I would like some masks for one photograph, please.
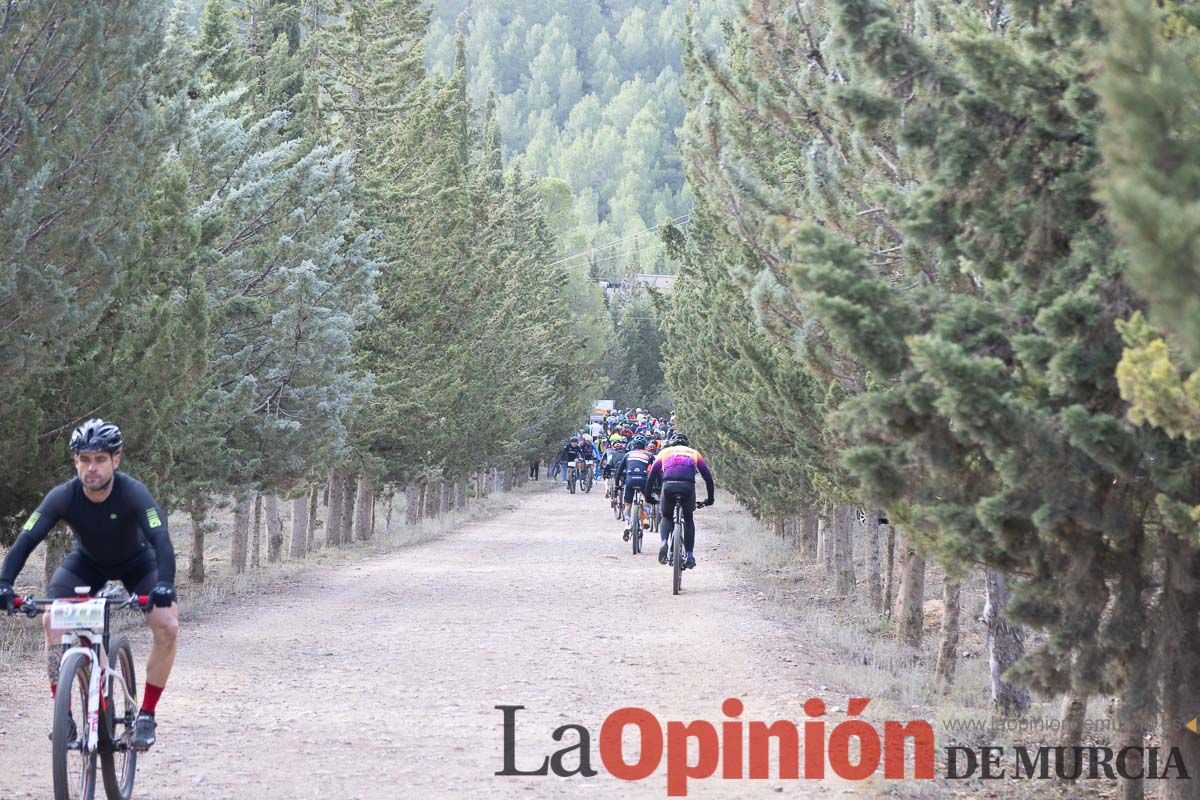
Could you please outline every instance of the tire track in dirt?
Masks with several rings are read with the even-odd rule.
[[[803,700],[820,692],[784,659],[789,647],[788,631],[756,610],[727,563],[712,524],[715,508],[697,514],[699,568],[685,573],[683,596],[671,596],[669,570],[657,564],[654,533],[646,537],[647,553],[633,557],[598,487],[589,495],[568,495],[564,489],[514,496],[512,508],[431,543],[306,577],[304,586],[247,599],[185,627],[174,674],[159,707],[159,744],[140,760],[135,796],[144,800],[246,798],[354,798],[666,797],[665,763],[647,781],[620,782],[604,771],[597,752],[601,721],[623,706],[642,706],[661,720],[722,722],[721,702],[732,695],[745,701],[743,720],[803,719]],[[18,800],[50,797],[48,715],[40,656],[0,683],[0,797]],[[550,734],[559,724],[580,723],[591,731],[594,778],[496,777],[503,764],[501,704],[526,706],[517,716],[517,763],[526,770],[575,738],[555,743]],[[825,797],[868,788],[803,781],[728,781],[714,778],[690,783],[690,797]],[[141,675],[149,637],[138,632],[134,641]],[[626,737],[628,759],[636,755],[636,737]]]

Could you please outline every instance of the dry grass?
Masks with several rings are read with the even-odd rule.
[[[1055,743],[1054,733],[1035,730],[1039,720],[1057,721],[1061,716],[1058,700],[1036,698],[1030,711],[1020,719],[1036,727],[1025,732],[996,729],[990,697],[985,628],[981,620],[984,597],[981,577],[973,576],[964,583],[961,595],[959,657],[955,682],[944,692],[934,682],[933,675],[941,623],[940,603],[928,604],[923,646],[916,652],[895,643],[890,620],[871,608],[865,589],[866,552],[856,553],[856,574],[863,593],[847,599],[835,597],[833,582],[818,565],[801,560],[793,545],[743,513],[715,515],[713,519],[722,547],[748,583],[764,596],[774,615],[795,623],[792,627],[810,661],[801,667],[815,682],[848,694],[872,698],[870,714],[877,719],[926,720],[934,724],[941,763],[942,748],[956,744],[967,746]],[[1106,781],[1083,782],[1076,786],[1059,786],[1049,781],[990,781],[985,784],[1004,784],[995,788],[975,781],[905,782],[888,786],[888,796],[917,798],[957,796],[1023,798],[1079,797],[1100,798],[1113,796],[1117,787]],[[941,600],[944,575],[932,562],[927,569],[925,601]],[[1089,706],[1089,723],[1101,728],[1108,719],[1106,703],[1095,699]],[[962,731],[963,719],[988,727],[984,730]],[[1103,745],[1109,737],[1098,732],[1089,739]],[[947,722],[960,729],[952,733]]]
[[[383,500],[377,504],[375,535],[371,540],[338,547],[318,547],[301,559],[290,559],[286,552],[290,535],[290,503],[280,503],[284,524],[284,552],[280,563],[268,564],[265,537],[261,544],[261,566],[238,575],[229,567],[232,546],[233,514],[228,504],[212,515],[218,529],[206,536],[206,580],[201,584],[191,584],[187,578],[187,566],[190,558],[191,522],[185,514],[172,514],[169,518],[172,542],[176,549],[178,590],[181,600],[181,619],[186,622],[205,618],[218,606],[235,597],[255,594],[296,583],[306,574],[385,554],[440,538],[472,519],[494,515],[516,504],[523,495],[545,490],[547,483],[529,483],[505,493],[491,495],[478,502],[471,501],[465,510],[451,512],[443,517],[426,519],[414,526],[404,526],[404,497],[399,493],[393,500],[391,530],[386,529],[387,509]],[[10,617],[0,615],[0,669],[41,650],[42,625],[20,616]],[[46,549],[43,545],[35,551],[16,582],[18,592],[40,595],[44,588],[42,579]],[[113,623],[115,630],[136,621],[136,617]],[[319,505],[318,516],[323,521],[328,509]],[[317,529],[318,542],[324,530],[323,526]]]

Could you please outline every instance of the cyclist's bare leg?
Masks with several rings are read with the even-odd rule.
[[[153,635],[153,641],[146,669],[146,682],[159,687],[165,687],[175,659],[179,624],[178,619],[178,604],[173,604],[169,607],[156,607],[146,616]]]

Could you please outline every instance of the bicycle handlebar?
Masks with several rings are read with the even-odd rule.
[[[7,614],[21,613],[31,618],[45,612],[56,600],[85,599],[98,599],[96,598],[39,598],[16,596],[13,599],[13,607]],[[108,602],[111,609],[124,609],[148,611],[151,607],[150,595],[137,595],[118,600],[113,600],[109,598],[101,598]]]

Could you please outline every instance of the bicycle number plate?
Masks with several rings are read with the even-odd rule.
[[[104,626],[104,619],[105,599],[92,599],[78,602],[60,600],[54,602],[51,606],[51,628],[61,630],[102,630]]]

